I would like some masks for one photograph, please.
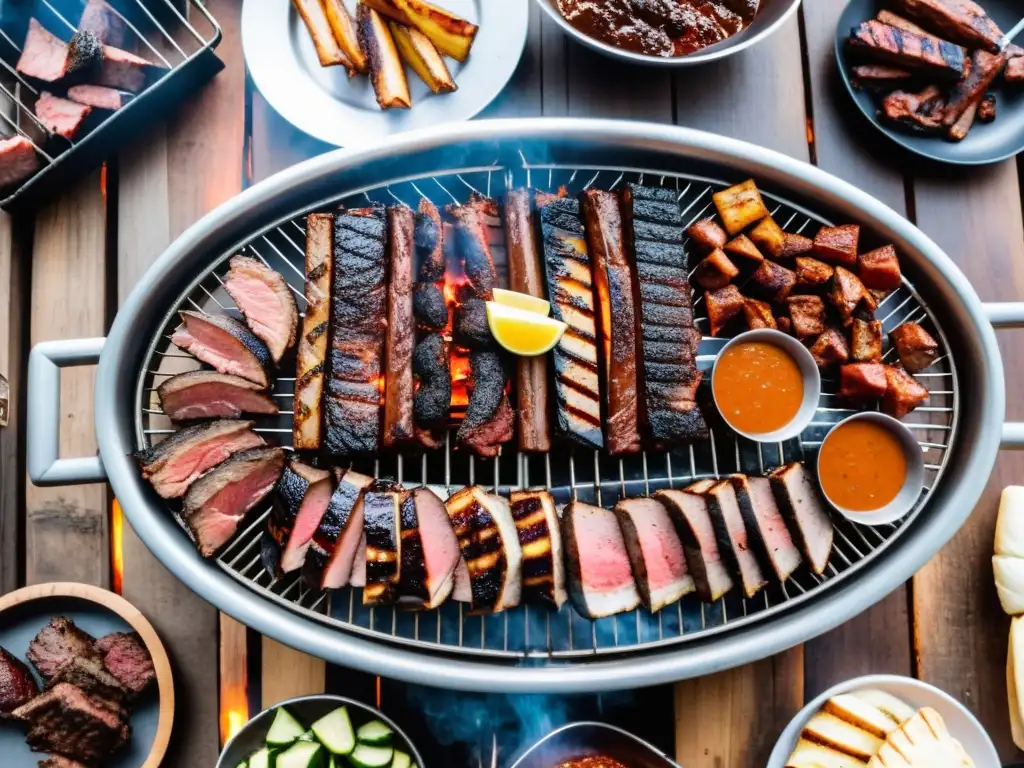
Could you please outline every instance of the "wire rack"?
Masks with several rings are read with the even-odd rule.
[[[359,588],[325,593],[310,589],[297,573],[275,579],[260,563],[260,540],[270,506],[248,521],[212,564],[264,598],[343,631],[426,650],[537,664],[605,654],[620,654],[690,642],[773,616],[820,594],[853,575],[896,539],[923,507],[940,479],[957,429],[957,375],[945,334],[906,277],[901,288],[882,300],[876,315],[888,332],[903,322],[918,321],[929,327],[941,345],[940,358],[917,378],[929,388],[931,398],[904,421],[917,436],[925,456],[926,486],[913,513],[899,523],[880,527],[857,526],[837,516],[834,550],[826,573],[818,577],[804,565],[784,584],[773,584],[750,600],[733,593],[710,605],[691,596],[654,614],[642,609],[592,622],[577,615],[567,603],[558,613],[528,605],[493,616],[470,616],[465,605],[451,602],[431,612],[407,613],[388,607],[363,607]],[[562,446],[547,454],[519,454],[511,442],[497,459],[483,459],[455,450],[452,430],[443,450],[385,455],[353,463],[356,469],[379,477],[390,476],[409,486],[428,485],[444,498],[465,485],[480,484],[502,494],[517,488],[549,487],[560,505],[574,499],[610,507],[621,498],[644,495],[660,489],[685,486],[697,478],[722,476],[738,472],[759,475],[792,460],[814,461],[818,447],[829,428],[853,411],[836,400],[837,381],[824,379],[821,403],[811,424],[798,439],[778,444],[759,444],[740,437],[714,418],[709,441],[686,447],[619,458],[576,446]],[[442,175],[401,181],[337,201],[338,205],[359,206],[371,202],[416,206],[423,196],[440,205],[465,202],[473,191],[500,198],[509,188],[525,185],[552,192],[564,186],[571,195],[589,187],[614,189],[629,181],[675,189],[687,225],[714,213],[712,193],[729,185],[721,180],[636,169],[531,165],[524,159],[521,167],[461,168]],[[231,252],[218,255],[166,315],[138,380],[137,444],[143,449],[174,430],[160,411],[154,388],[168,376],[197,367],[196,361],[170,344],[179,308],[240,316],[222,286]],[[240,249],[284,274],[303,309],[304,215],[259,232]],[[269,442],[290,446],[294,355],[284,360],[273,393],[282,408],[280,416],[258,419],[256,428]],[[774,217],[788,231],[812,235],[829,221],[777,196],[762,193]],[[707,370],[726,339],[703,337],[697,363]],[[503,231],[492,225],[490,237],[500,281],[506,269]],[[708,328],[701,296],[695,297],[698,327]]]
[[[143,127],[190,90],[197,87],[222,67],[212,52],[223,36],[219,25],[200,0],[108,0],[111,10],[125,22],[128,48],[167,69],[165,73],[130,102],[98,123],[90,119],[88,131],[69,139],[51,134],[35,115],[34,104],[45,88],[20,74],[16,68],[29,18],[34,17],[53,34],[67,41],[74,34],[87,0],[37,0],[29,3],[7,3],[0,7],[0,132],[6,139],[20,134],[33,144],[40,162],[40,170],[0,200],[0,206],[7,208],[25,197],[43,196],[57,185],[66,185],[69,176],[99,164],[126,140],[136,137]],[[64,169],[56,182],[51,179],[60,167]]]

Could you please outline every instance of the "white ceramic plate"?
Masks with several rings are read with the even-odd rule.
[[[828,699],[838,694],[869,688],[881,689],[898,697],[916,709],[930,707],[936,710],[944,720],[951,735],[961,743],[978,768],[1000,768],[1001,764],[995,748],[991,740],[976,718],[961,704],[946,693],[928,684],[912,678],[889,675],[873,675],[853,679],[837,685],[822,694],[807,705],[790,723],[776,744],[766,768],[783,768],[796,745],[800,734],[807,721],[820,710]]]
[[[245,0],[242,15],[242,42],[246,63],[257,87],[273,108],[299,129],[327,143],[351,148],[381,141],[390,135],[447,122],[467,120],[479,113],[500,93],[514,73],[525,47],[529,22],[529,0],[431,0],[480,26],[468,60],[462,64],[450,58],[444,59],[459,89],[453,93],[436,95],[407,67],[407,72],[413,104],[411,110],[380,110],[368,77],[349,78],[344,67],[320,67],[309,32],[289,0]],[[353,13],[357,0],[344,0]]]

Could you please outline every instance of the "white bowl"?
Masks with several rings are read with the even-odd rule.
[[[765,433],[749,433],[736,429],[719,407],[719,412],[730,427],[739,434],[753,441],[765,443],[773,443],[782,442],[799,436],[812,420],[819,405],[821,394],[821,382],[819,369],[808,349],[794,337],[780,331],[771,329],[758,329],[739,334],[722,347],[717,356],[712,371],[712,392],[714,397],[714,379],[719,361],[727,350],[738,344],[753,342],[767,343],[780,348],[789,354],[799,367],[803,381],[803,399],[799,410],[792,420],[781,429]]]
[[[876,412],[863,412],[848,417],[831,428],[823,441],[818,454],[818,476],[822,494],[832,507],[852,522],[872,526],[890,524],[902,518],[912,511],[920,496],[924,486],[924,459],[921,447],[909,429],[899,421],[887,415]],[[853,421],[862,421],[874,423],[887,429],[899,439],[907,460],[907,474],[902,488],[895,498],[887,505],[877,510],[865,512],[846,509],[834,503],[828,496],[820,481],[820,462],[823,449],[829,438],[839,427]]]
[[[916,709],[931,707],[941,715],[951,735],[961,743],[978,768],[1000,768],[1001,763],[993,743],[977,719],[959,702],[936,687],[912,678],[890,675],[870,675],[843,682],[826,691],[811,702],[791,721],[777,742],[765,768],[783,768],[792,752],[805,725],[823,706],[828,699],[836,695],[869,688],[880,689],[898,697]]]

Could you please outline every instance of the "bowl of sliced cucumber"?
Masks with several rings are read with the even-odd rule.
[[[424,768],[422,758],[402,730],[379,710],[357,701],[333,695],[316,695],[285,701],[261,713],[249,721],[225,746],[216,768]]]

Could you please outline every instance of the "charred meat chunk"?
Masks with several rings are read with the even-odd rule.
[[[455,312],[455,320],[453,334],[454,341],[460,346],[475,350],[486,350],[494,348],[495,343],[488,324],[485,299],[474,296],[463,299]]]
[[[910,322],[901,324],[890,332],[889,337],[896,349],[900,362],[907,371],[912,374],[917,373],[929,367],[938,358],[938,342],[918,323]]]
[[[785,246],[786,234],[770,215],[761,221],[758,225],[751,230],[749,238],[758,250],[759,258],[762,251],[773,259],[781,258]]]
[[[280,409],[272,398],[256,384],[242,378],[207,370],[199,370],[176,375],[167,379],[156,389],[162,410],[173,421],[184,421],[221,418],[236,419],[244,413],[261,414],[276,414]]]
[[[0,646],[0,719],[36,696],[39,692],[38,686],[28,667],[19,659]]]
[[[839,329],[829,328],[819,336],[810,349],[811,354],[819,368],[823,370],[835,364],[844,364],[849,360],[850,354],[849,349],[845,335]]]
[[[433,330],[443,330],[448,324],[448,307],[441,288],[435,283],[422,282],[416,284],[413,291],[413,310],[417,323],[425,328]]]
[[[1004,75],[1005,80],[1009,83],[1019,83],[1024,82],[1024,55],[1009,58]]]
[[[870,19],[852,31],[848,44],[852,53],[883,63],[888,63],[914,71],[919,71],[937,79],[958,80],[965,70],[966,53],[963,47],[931,35],[923,35],[910,32]]]
[[[784,233],[782,250],[778,258],[783,259],[794,258],[812,252],[814,247],[814,241],[805,236],[793,233]]]
[[[487,227],[479,206],[469,205],[449,206],[447,211],[455,222],[456,249],[473,292],[477,297],[486,301],[493,299],[493,290],[496,285],[497,277],[487,233]]]
[[[838,264],[848,268],[856,267],[860,228],[856,225],[844,225],[836,227],[822,227],[814,238],[814,252],[823,261],[833,264]]]
[[[853,361],[857,362],[880,363],[882,359],[882,351],[883,331],[881,322],[876,320],[866,320],[859,318],[855,318],[851,330],[851,356]]]
[[[990,53],[982,50],[977,50],[972,54],[966,77],[962,78],[950,92],[943,122],[948,127],[953,126],[969,108],[977,108],[990,85],[1003,69],[1007,60],[1006,55]]]
[[[993,52],[998,52],[1002,31],[981,6],[970,0],[897,0],[896,5],[903,13],[951,41],[972,48],[981,48]]]
[[[983,97],[978,108],[977,118],[984,123],[990,123],[996,120],[997,116],[997,102],[995,94],[989,93]]]
[[[882,412],[897,419],[901,419],[928,400],[929,391],[908,373],[896,366],[890,365],[883,367],[887,383],[887,389],[882,401],[881,408]]]
[[[40,162],[34,146],[28,138],[19,135],[6,139],[0,140],[0,188],[22,181],[38,171]]]
[[[749,330],[764,329],[777,329],[778,325],[775,318],[771,307],[768,303],[755,299],[746,299],[743,306],[743,311]]]
[[[183,323],[172,335],[172,343],[223,373],[241,376],[265,389],[269,384],[269,371],[273,364],[271,353],[266,344],[244,325],[233,318],[225,315],[211,316],[188,310],[179,313]]]
[[[510,496],[511,513],[516,525],[519,540],[523,554],[523,596],[526,600],[546,604],[558,609],[567,598],[565,566],[560,523],[554,500],[550,492],[544,490],[522,491],[513,491]]]
[[[739,273],[739,269],[735,266],[722,249],[717,248],[698,264],[694,272],[693,278],[704,290],[714,291],[727,286]]]
[[[840,390],[838,394],[840,398],[849,402],[859,403],[882,398],[887,390],[886,366],[879,363],[847,363],[840,368]]]
[[[388,208],[388,301],[385,351],[386,355],[382,443],[385,448],[392,448],[412,440],[414,436],[414,422],[413,407],[414,381],[412,357],[416,339],[413,302],[414,264],[414,241],[415,216],[411,208],[401,205]]]
[[[479,486],[468,486],[450,497],[444,505],[458,540],[462,555],[467,567],[471,590],[471,611],[475,614],[497,613],[519,604],[522,594],[522,575],[523,555],[510,505],[504,498],[484,492]]]
[[[87,633],[80,629],[67,617],[57,616],[52,619],[35,637],[30,643],[27,654],[28,659],[45,679],[50,679],[59,668],[75,656],[89,656],[94,654],[93,646],[95,639]]]
[[[796,275],[793,271],[767,259],[762,261],[750,278],[750,292],[757,298],[773,302],[782,302],[789,296],[796,284]]]
[[[414,394],[414,413],[416,424],[422,426],[436,425],[448,419],[451,397],[451,384],[449,368],[449,353],[448,344],[440,333],[433,333],[424,337],[415,348],[413,359],[413,369],[419,384]]]
[[[725,245],[723,250],[728,254],[732,256],[737,256],[755,263],[762,261],[764,257],[750,238],[745,235],[740,234]]]
[[[414,240],[419,268],[418,277],[421,282],[432,283],[443,280],[446,268],[444,252],[444,232],[438,208],[429,200],[422,197],[416,214]]]
[[[87,765],[97,765],[125,741],[125,725],[119,715],[102,706],[79,688],[67,683],[61,683],[14,711],[13,716],[30,724],[27,740],[32,751],[68,754]]]
[[[823,262],[810,257],[797,257],[795,261],[795,268],[798,288],[815,289],[825,286],[832,280],[834,273],[834,268]]]
[[[711,336],[718,336],[725,326],[743,310],[746,300],[735,285],[730,285],[713,292],[704,293],[709,319]]]
[[[844,327],[848,327],[852,322],[854,313],[862,301],[869,297],[865,286],[856,275],[842,267],[836,266],[832,290],[829,295],[832,302],[838,311]]]
[[[881,106],[881,115],[890,120],[916,130],[931,132],[941,130],[943,123],[943,117],[946,104],[942,91],[938,86],[930,85],[917,93],[895,91],[886,96]]]
[[[149,652],[138,633],[134,632],[118,632],[105,635],[96,641],[95,647],[102,655],[104,666],[132,695],[137,695],[147,687],[155,678],[155,669]]]
[[[61,683],[71,684],[85,692],[96,702],[123,717],[127,715],[126,705],[129,691],[105,666],[103,659],[98,655],[91,656],[74,656],[58,669],[47,685],[48,690]]]
[[[810,295],[802,295],[787,297],[788,310],[792,324],[793,334],[802,340],[823,333],[825,329],[825,317],[826,309],[824,301],[821,297]]]
[[[720,225],[712,218],[707,218],[699,221],[689,227],[686,232],[690,239],[700,247],[709,250],[723,247],[728,239],[728,235]]]
[[[859,276],[865,287],[875,290],[891,291],[897,289],[901,283],[901,271],[897,255],[894,246],[888,245],[858,256]]]

